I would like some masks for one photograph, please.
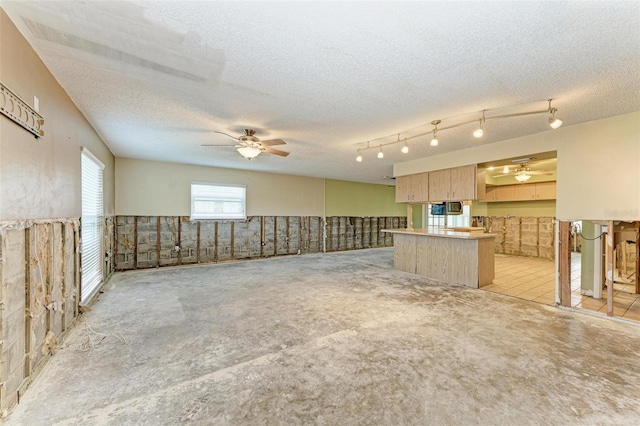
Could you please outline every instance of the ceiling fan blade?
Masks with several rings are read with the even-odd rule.
[[[285,157],[289,155],[291,153],[268,147],[264,147],[263,150],[263,152],[277,155]]]
[[[281,139],[270,139],[272,140],[268,140],[260,141],[260,142],[263,146],[268,147],[266,146],[283,145],[287,143]]]
[[[527,174],[534,175],[550,175],[554,174],[554,172],[542,170],[538,171],[533,170],[535,171],[528,171]]]
[[[224,135],[234,140],[239,141],[239,138],[233,136],[223,132],[218,131],[214,131],[214,133],[216,133]]]
[[[235,147],[238,145],[224,145],[206,144],[202,144],[199,146],[204,147]]]
[[[494,175],[491,177],[496,178],[508,176],[512,176],[515,174],[511,173],[509,173],[507,174]]]

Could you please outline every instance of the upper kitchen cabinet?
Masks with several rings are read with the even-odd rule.
[[[429,173],[429,201],[432,202],[469,200],[476,199],[477,193],[477,170],[474,164],[469,166],[465,166],[435,171]]]
[[[446,169],[435,171],[429,173],[429,201],[434,202],[450,200],[451,184],[451,169]]]
[[[476,193],[477,186],[476,181],[476,176],[477,170],[475,165],[470,165],[451,169],[451,200],[455,201],[476,199],[477,194]]]
[[[429,188],[429,173],[424,173],[402,176],[398,176],[396,179],[396,202],[401,203],[427,203],[429,194],[428,190]]]

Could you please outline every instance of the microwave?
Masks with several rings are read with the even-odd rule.
[[[446,213],[448,215],[459,215],[463,213],[463,207],[462,202],[447,202],[445,203]]]

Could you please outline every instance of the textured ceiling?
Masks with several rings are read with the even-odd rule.
[[[479,117],[475,112],[488,109],[497,114],[548,108],[545,100],[552,97],[565,126],[640,110],[640,2],[185,2],[57,2],[2,1],[2,6],[116,156],[384,183],[394,163],[549,130],[545,114],[486,122],[484,138],[472,138],[472,124],[440,133],[440,145],[432,148],[426,135],[409,141],[410,153],[401,155],[399,146],[385,148],[385,159],[375,159],[376,150],[366,151],[363,163],[355,163],[356,151],[368,141],[391,135],[370,145],[376,145],[429,131],[431,120],[443,119],[442,126]],[[200,144],[227,144],[230,140],[213,130],[239,134],[246,127],[257,129],[256,137],[286,139],[290,157],[263,155],[249,162],[231,148],[203,148]]]

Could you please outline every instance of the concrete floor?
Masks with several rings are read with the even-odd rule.
[[[564,310],[486,291],[435,285],[422,278],[392,269],[392,249],[372,249],[222,264],[119,273],[114,276],[100,300],[78,323],[61,349],[7,420],[8,425],[91,424],[135,425],[212,424],[436,424],[440,425],[503,424],[637,424],[640,417],[640,326]],[[91,334],[94,348],[84,350]],[[108,337],[95,335],[88,327]]]

